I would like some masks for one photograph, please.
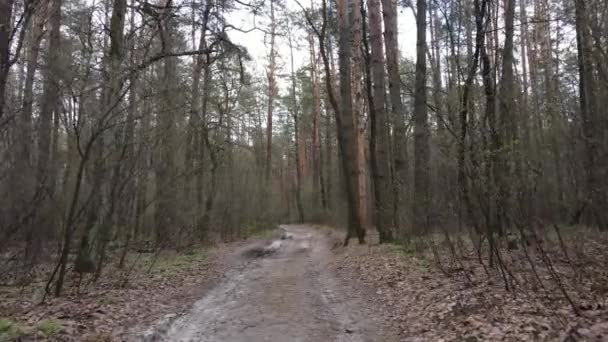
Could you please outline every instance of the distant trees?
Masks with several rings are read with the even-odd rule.
[[[0,171],[0,190],[11,195],[1,198],[0,223],[0,250],[12,253],[30,267],[52,255],[55,267],[48,276],[47,292],[62,293],[72,261],[79,273],[92,273],[95,280],[103,275],[104,267],[116,257],[120,267],[125,267],[132,251],[182,247],[198,240],[209,242],[216,238],[232,239],[260,226],[267,217],[260,212],[261,206],[238,193],[256,193],[255,197],[262,197],[264,187],[255,181],[265,168],[252,170],[255,146],[264,142],[256,138],[264,133],[257,115],[262,103],[244,63],[248,56],[243,48],[231,42],[225,31],[228,24],[220,19],[222,13],[231,11],[231,5],[227,3],[167,1],[144,3],[125,0],[105,0],[95,6],[85,0],[33,2],[27,1],[2,1],[1,27],[2,67],[6,84],[0,133],[0,151],[3,161]],[[191,26],[197,32],[198,44],[189,44],[183,32]],[[186,20],[188,11],[195,13],[192,23]]]
[[[371,0],[361,7],[364,17],[362,24],[364,53],[369,48],[369,79],[364,86],[370,95],[366,105],[369,109],[367,134],[375,211],[374,221],[382,241],[389,241],[393,232],[402,239],[455,224],[474,227],[480,235],[502,235],[516,227],[553,222],[568,224],[586,222],[603,229],[605,220],[598,210],[606,200],[607,190],[597,182],[605,169],[605,135],[597,129],[604,125],[597,95],[605,92],[603,85],[606,43],[599,32],[606,32],[595,16],[585,21],[590,7],[599,14],[600,2],[556,2],[537,0],[531,3],[506,0],[498,2],[479,0],[430,3],[421,0],[407,4],[415,15],[417,27],[416,66],[413,75],[402,72],[408,68],[400,59],[396,39],[396,5],[390,1],[376,2]],[[340,110],[347,111],[356,100],[348,100],[344,97],[356,97],[359,80],[346,77],[356,73],[357,58],[344,48],[358,42],[339,29],[340,38],[338,46],[339,64],[342,69]],[[356,4],[338,2],[339,26],[349,17],[357,18]],[[576,65],[568,52],[566,34],[576,31],[578,58]],[[323,24],[312,10],[306,10],[309,25],[320,34]],[[408,172],[409,148],[413,153],[413,174]],[[580,113],[580,119],[573,120],[570,111]],[[413,147],[406,144],[411,135],[414,141]],[[341,126],[341,135],[351,130]],[[327,37],[317,34],[320,40],[326,41]],[[581,86],[577,89],[572,87],[573,81]],[[356,142],[340,142],[347,146]],[[369,22],[369,37],[365,32]]]

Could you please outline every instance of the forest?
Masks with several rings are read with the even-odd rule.
[[[384,263],[373,258],[427,260],[432,275],[467,288],[484,285],[505,296],[523,294],[544,302],[536,317],[548,317],[551,305],[564,305],[564,318],[546,331],[565,330],[567,335],[529,335],[541,340],[599,340],[608,335],[608,275],[605,271],[608,253],[608,2],[599,0],[291,0],[0,0],[0,275],[0,336],[9,335],[37,303],[74,303],[101,288],[131,287],[166,257],[195,259],[194,254],[226,249],[234,252],[241,243],[280,232],[285,254],[296,241],[328,241],[316,232],[326,229],[334,244],[326,259],[351,268],[381,293],[394,276],[413,271],[392,265],[378,278],[371,272]],[[262,37],[252,52],[237,37]],[[400,334],[433,340],[440,337],[402,330]],[[403,37],[412,37],[415,45],[403,46]],[[466,332],[448,340],[465,340]],[[500,340],[484,334],[478,340]],[[333,340],[326,335],[310,341]],[[376,336],[369,341],[390,341]],[[26,297],[28,305],[16,303]]]

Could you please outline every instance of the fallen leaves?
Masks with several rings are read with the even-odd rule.
[[[138,259],[140,263],[134,270],[125,286],[123,271],[109,266],[99,281],[88,285],[77,295],[75,285],[75,275],[67,281],[70,286],[63,297],[48,297],[42,304],[39,300],[44,283],[43,278],[23,288],[5,286],[0,288],[0,317],[7,317],[3,321],[11,327],[3,327],[0,323],[0,342],[4,337],[8,341],[18,338],[22,341],[114,341],[127,339],[139,329],[148,326],[164,315],[170,315],[184,311],[199,297],[202,292],[221,276],[225,267],[224,256],[228,251],[228,246],[220,246],[207,253],[197,250],[189,254],[180,254],[169,252],[160,255],[152,264],[151,256],[129,255],[132,260]]]
[[[464,268],[447,275],[432,264],[432,257],[403,252],[399,247],[387,245],[375,246],[353,246],[343,249],[335,249],[335,271],[347,282],[356,282],[362,285],[362,289],[377,299],[376,303],[399,328],[403,341],[603,341],[608,339],[608,314],[605,303],[607,298],[594,299],[593,304],[583,304],[584,316],[577,317],[566,300],[547,289],[541,292],[521,288],[507,292],[501,280],[490,277],[472,260],[465,261]],[[467,269],[469,281],[465,281],[462,273]]]

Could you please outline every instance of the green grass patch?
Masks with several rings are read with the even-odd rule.
[[[392,253],[407,256],[411,256],[417,253],[414,244],[410,242],[402,244],[390,243],[392,244],[386,244],[386,247],[390,253]]]
[[[25,329],[17,323],[12,321],[8,319],[0,319],[0,342],[4,342],[13,341],[17,339],[21,336],[25,334]]]
[[[172,252],[165,254],[158,255],[155,261],[153,255],[146,259],[143,263],[144,269],[150,269],[151,265],[151,271],[164,274],[175,274],[182,270],[187,268],[193,264],[201,262],[208,256],[205,250],[201,248],[197,248],[181,253],[174,253]]]
[[[268,239],[272,237],[276,230],[277,226],[273,224],[269,223],[253,223],[248,225],[242,230],[240,235],[242,239]]]
[[[36,329],[44,334],[45,337],[51,337],[57,334],[61,329],[61,324],[59,321],[52,319],[42,320],[37,326]]]
[[[424,252],[418,251],[415,241],[411,241],[401,244],[396,243],[386,244],[383,245],[387,252],[399,258],[407,261],[408,265],[415,266],[419,267],[420,269],[427,270],[431,267],[430,263]]]
[[[268,228],[270,229],[261,230],[252,232],[247,238],[250,239],[268,239],[272,237],[272,236],[275,232],[275,228]]]

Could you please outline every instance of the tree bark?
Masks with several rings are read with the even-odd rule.
[[[426,23],[427,5],[426,0],[417,0],[417,52],[415,82],[414,107],[414,192],[413,215],[414,230],[418,235],[426,233],[429,227],[429,216],[430,196],[429,182],[430,170],[430,131],[428,119],[427,98],[427,88],[426,90],[427,76],[426,53],[427,52],[426,37],[426,31],[427,27]]]
[[[364,111],[363,80],[363,66],[361,46],[363,41],[362,30],[362,17],[360,9],[363,0],[352,0],[348,7],[350,18],[352,58],[351,71],[352,75],[351,82],[352,82],[353,118],[355,125],[355,141],[357,152],[357,157],[356,161],[358,170],[357,189],[357,199],[360,213],[364,227],[367,227],[371,222],[370,213],[370,196],[368,163],[366,157],[366,142]]]
[[[392,224],[393,224],[392,211],[389,152],[390,147],[388,119],[385,107],[385,67],[382,30],[382,21],[380,0],[368,0],[368,5],[370,16],[371,63],[373,83],[373,100],[376,135],[375,151],[371,151],[375,154],[376,169],[375,178],[376,196],[375,200],[376,216],[376,222],[381,243],[393,241]]]
[[[579,78],[580,104],[580,112],[586,152],[585,168],[587,173],[587,200],[590,205],[595,225],[602,231],[608,230],[608,219],[605,208],[607,203],[606,194],[601,183],[599,166],[600,150],[600,137],[603,132],[599,132],[600,125],[597,118],[599,112],[597,94],[597,83],[593,60],[593,51],[588,19],[587,0],[576,0],[575,4]]]
[[[11,64],[10,63],[10,48],[12,28],[11,23],[12,14],[13,12],[14,0],[0,0],[0,119],[2,119],[5,105],[6,85],[8,80],[8,76]]]
[[[48,60],[44,75],[43,95],[40,113],[38,129],[38,155],[36,179],[37,186],[46,195],[53,193],[52,187],[55,183],[55,171],[50,167],[51,139],[52,128],[51,125],[53,114],[57,111],[59,95],[59,58],[61,46],[60,26],[61,24],[61,0],[52,0],[49,5],[49,27]],[[38,222],[42,225],[51,225],[52,220],[48,220],[48,203],[44,202],[37,215],[39,215]],[[55,291],[56,296],[60,294],[67,260],[62,255],[60,272]],[[41,226],[39,232],[50,232],[52,227],[48,227]],[[68,231],[66,230],[65,234],[67,239]],[[70,247],[63,245],[64,249]]]
[[[514,32],[515,0],[504,0],[505,14],[505,37],[502,60],[502,72],[499,92],[500,120],[500,127],[496,134],[502,136],[502,149],[496,151],[498,160],[495,176],[498,188],[497,199],[497,223],[501,226],[508,223],[507,221],[510,204],[511,190],[509,186],[509,179],[513,170],[511,159],[515,156],[513,152],[515,141],[517,137],[515,112],[512,107],[515,101],[514,62]]]
[[[526,10],[527,0],[520,0],[520,23],[521,21],[520,30],[520,50],[522,70],[522,114],[520,115],[522,142],[523,146],[530,146],[531,139],[530,134],[530,128],[529,123],[530,119],[529,110],[529,88],[528,65],[528,56],[529,52],[528,45],[528,33],[529,27],[528,28],[527,8]]]
[[[178,84],[176,77],[177,65],[177,57],[169,57],[164,59],[162,75],[161,102],[157,126],[159,137],[160,157],[156,165],[157,189],[157,206],[155,214],[156,232],[156,244],[162,248],[174,242],[171,238],[169,232],[179,227],[179,219],[176,208],[177,204],[177,168],[176,161],[177,141],[177,129],[179,117],[176,116],[175,97],[174,87]],[[170,53],[174,50],[176,36],[175,23],[170,10],[171,1],[167,0],[161,21],[159,25],[165,53]]]
[[[296,78],[294,62],[294,55],[292,37],[288,36],[288,42],[290,50],[291,78],[291,110],[294,123],[296,166],[296,182],[295,186],[296,204],[298,212],[298,221],[303,224],[304,220],[304,212],[302,200],[302,187],[303,177],[301,163],[302,158],[304,157],[301,150],[302,146],[299,117],[299,106],[297,102],[296,85]],[[315,141],[318,137],[318,127],[315,123],[318,119],[318,109],[313,107],[313,148],[317,148]],[[313,164],[314,169],[313,173],[317,173],[318,161],[316,151],[313,151]],[[313,84],[313,103],[315,100],[315,84],[314,72],[313,70],[311,77]],[[310,68],[315,68],[312,64]],[[315,110],[317,117],[315,120]],[[316,178],[312,181],[316,182]],[[318,92],[317,95],[317,101],[318,99]],[[316,133],[317,137],[315,138]]]
[[[326,88],[329,100],[334,110],[338,140],[338,144],[340,148],[342,164],[345,179],[349,213],[348,229],[344,244],[348,244],[350,238],[356,236],[361,244],[365,242],[365,232],[357,196],[359,173],[356,164],[357,152],[355,140],[355,133],[356,125],[353,114],[352,105],[351,76],[351,50],[350,41],[351,34],[349,20],[348,7],[345,0],[338,1],[339,43],[339,52],[340,98],[341,107],[339,106],[333,88],[332,74],[325,44],[325,37],[327,25],[327,14],[326,1],[323,0],[323,22],[321,31],[316,33],[319,37],[319,46],[324,64],[326,80]]]
[[[44,86],[38,130],[38,151],[39,155],[37,165],[37,182],[46,192],[50,192],[48,186],[55,183],[50,179],[55,173],[48,169],[51,150],[51,133],[52,129],[51,125],[53,114],[57,109],[59,93],[59,79],[60,75],[59,63],[61,39],[60,27],[61,23],[61,0],[51,0],[49,7],[49,35],[48,58],[47,67],[44,72]]]
[[[405,196],[407,179],[406,140],[407,131],[405,121],[405,113],[403,107],[403,102],[401,96],[401,83],[399,63],[398,26],[398,17],[396,0],[382,0],[382,4],[385,30],[384,34],[389,87],[390,103],[389,119],[392,120],[393,131],[394,151],[393,165],[394,175],[393,193],[394,209],[393,215],[395,228],[397,229],[400,240],[404,237],[405,232],[402,226],[402,218],[400,217],[401,205]]]
[[[194,66],[192,76],[192,84],[191,93],[192,103],[190,111],[188,148],[186,158],[186,162],[187,168],[186,173],[190,181],[186,188],[186,197],[189,201],[192,197],[191,187],[194,186],[195,196],[190,207],[193,223],[199,233],[199,238],[205,236],[204,232],[205,227],[200,226],[199,212],[203,209],[202,202],[202,182],[204,161],[205,141],[202,137],[202,128],[201,87],[200,85],[203,72],[208,75],[209,61],[208,55],[197,55],[194,59]],[[207,28],[212,5],[213,1],[207,1],[203,12],[200,36],[198,44],[200,50],[205,50],[207,47]],[[205,88],[202,95],[203,99],[202,101],[206,101],[207,95],[207,88]],[[207,80],[203,80],[206,86]]]
[[[32,151],[32,134],[33,95],[33,89],[37,67],[40,44],[42,38],[44,22],[44,13],[35,16],[29,38],[27,56],[27,71],[25,77],[22,106],[18,123],[20,136],[18,144],[17,153],[14,159],[13,181],[11,183],[13,190],[13,202],[15,213],[15,217],[19,217],[25,214],[29,202],[34,200],[33,197],[35,190],[33,182],[35,178],[32,169],[31,161]],[[38,249],[32,244],[37,227],[26,222],[28,244],[26,248],[26,261],[32,263]]]
[[[272,141],[273,117],[274,103],[276,92],[275,74],[276,64],[276,49],[275,45],[276,33],[276,28],[274,6],[274,0],[270,0],[270,18],[271,22],[270,35],[270,46],[269,65],[267,70],[268,88],[267,128],[266,129],[267,136],[266,155],[266,171],[265,175],[266,179],[266,187],[270,186],[270,182],[272,170]]]
[[[325,142],[324,163],[325,171],[324,181],[325,187],[325,191],[324,208],[328,210],[328,211],[332,209],[332,204],[333,196],[332,197],[333,188],[333,137],[331,133],[332,126],[331,115],[330,110],[331,112],[329,101],[325,101],[325,137],[324,135]]]
[[[312,143],[313,177],[313,192],[316,204],[320,199],[323,206],[325,199],[322,181],[322,175],[320,155],[320,135],[319,133],[321,104],[320,99],[320,92],[317,62],[317,55],[312,34],[309,34],[310,56],[311,64],[310,73],[312,85],[312,96],[313,100],[312,109]]]

